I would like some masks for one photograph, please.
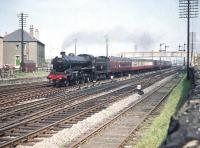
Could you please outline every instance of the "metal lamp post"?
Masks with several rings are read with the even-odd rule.
[[[74,52],[76,57],[77,52],[76,54],[77,50],[77,39],[74,39],[74,44],[75,42],[74,49],[75,51]]]
[[[161,43],[160,46],[159,53],[160,51],[160,71],[161,69],[161,50],[162,52],[161,48],[162,50],[162,45],[166,44],[165,43]]]
[[[186,45],[188,44],[184,43],[184,49],[183,49],[185,53],[186,49]],[[184,67],[185,65],[185,55],[184,57]]]
[[[185,48],[186,44],[184,42],[184,49],[181,49],[182,46],[179,44],[178,48],[179,46],[179,50],[177,50],[181,52],[181,58],[182,56],[182,52],[184,51],[185,53]],[[185,65],[185,57],[184,55],[183,62],[184,67]]]
[[[169,46],[165,45],[165,50],[162,50],[166,52],[167,48],[169,48]],[[166,59],[167,61],[167,57],[166,55]]]
[[[109,54],[109,50],[108,52],[109,49],[108,50],[109,47],[108,43],[109,45],[108,41],[109,43],[109,39],[108,35],[105,35],[106,47],[106,57],[110,56],[107,54]]]

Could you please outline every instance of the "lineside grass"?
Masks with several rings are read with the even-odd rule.
[[[17,71],[16,73],[16,77],[19,78],[26,78],[37,77],[41,77],[46,76],[50,73],[49,72],[43,71],[29,72],[29,73]]]
[[[160,146],[160,145],[166,137],[168,128],[169,126],[170,119],[172,115],[177,112],[184,103],[187,97],[187,94],[191,87],[191,85],[190,81],[187,80],[185,76],[184,76],[181,81],[173,90],[167,99],[167,100],[161,113],[158,117],[156,117],[151,125],[148,130],[144,133],[142,137],[139,141],[134,147],[139,148],[155,148]]]

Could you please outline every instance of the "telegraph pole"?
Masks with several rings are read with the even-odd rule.
[[[75,57],[76,55],[76,49],[77,51],[76,47],[77,39],[75,39]]]
[[[108,54],[108,35],[105,36],[106,44],[106,57],[110,56]]]
[[[181,58],[182,56],[182,52],[186,52],[185,51],[185,44],[186,46],[185,42],[184,44],[184,49],[182,49],[180,48],[183,47],[183,46],[182,46],[179,44],[178,48],[179,46],[179,48],[178,52],[179,50],[181,53]],[[183,66],[185,66],[185,55],[183,58]]]
[[[184,49],[183,49],[185,53],[186,49],[186,43],[184,43]],[[186,65],[185,62],[186,64],[185,60],[186,62],[185,57],[184,55],[184,66]]]
[[[179,49],[179,51],[181,51],[181,47],[182,47],[179,43],[179,47],[178,45]]]
[[[160,56],[160,65],[159,63],[160,67],[160,71],[161,69],[161,59],[162,49],[162,45],[166,44],[164,43],[160,43],[160,50],[159,48]]]
[[[18,13],[19,21],[19,25],[21,28],[21,63],[20,67],[21,71],[25,71],[24,66],[24,27],[26,27],[26,18],[29,16],[27,14],[21,13],[19,15]]]
[[[191,42],[191,65],[193,63],[193,59],[194,47],[194,32],[191,32],[191,39],[192,37]]]
[[[190,45],[190,20],[191,18],[195,18],[198,17],[198,0],[179,0],[179,10],[180,18],[186,18],[187,20],[187,78],[189,81],[189,61]]]
[[[168,47],[169,49],[169,46],[165,45],[165,51],[164,49],[165,53]],[[167,54],[166,56],[166,62],[167,60]]]

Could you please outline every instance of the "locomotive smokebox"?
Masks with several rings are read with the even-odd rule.
[[[63,56],[62,57],[66,55],[64,51],[63,51],[59,53]]]

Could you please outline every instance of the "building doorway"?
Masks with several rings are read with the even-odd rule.
[[[15,60],[15,68],[20,68],[20,66],[21,60],[19,55],[16,55]]]

